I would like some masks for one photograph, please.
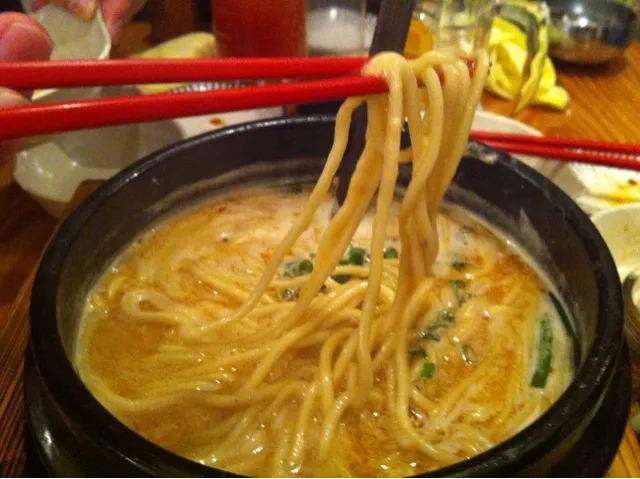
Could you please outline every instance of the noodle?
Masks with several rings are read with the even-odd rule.
[[[515,433],[548,408],[571,380],[569,344],[550,302],[543,298],[540,277],[516,254],[478,223],[453,214],[445,218],[437,212],[461,160],[488,68],[487,52],[479,51],[473,79],[464,61],[437,51],[411,62],[391,52],[378,55],[369,62],[364,73],[384,77],[390,94],[346,100],[337,115],[334,142],[321,175],[311,191],[295,194],[271,189],[246,192],[196,212],[152,233],[119,262],[92,294],[77,361],[83,380],[104,405],[125,423],[162,446],[200,462],[240,473],[273,476],[400,475],[436,469],[480,453]],[[333,181],[346,149],[351,114],[364,101],[368,112],[366,144],[353,175],[344,204],[327,223]],[[528,385],[541,339],[536,319],[542,314],[552,318],[554,364],[544,387],[537,390]],[[396,186],[400,163],[412,162],[412,178],[398,205]],[[412,147],[401,152],[400,139],[406,119]],[[399,254],[387,255],[390,238],[395,238]],[[358,240],[369,247],[366,256],[352,246]],[[353,263],[344,264],[348,251],[357,256]],[[158,427],[167,417],[177,425]],[[445,267],[437,258],[450,258]],[[464,262],[456,260],[465,251]]]

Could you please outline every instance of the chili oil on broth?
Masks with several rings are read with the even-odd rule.
[[[105,274],[88,298],[76,358],[81,377],[98,400],[128,427],[162,447],[212,467],[252,476],[406,476],[434,470],[487,450],[514,435],[544,413],[562,393],[572,378],[571,342],[563,326],[550,285],[510,241],[503,240],[459,207],[442,207],[438,220],[440,250],[433,269],[435,277],[425,300],[426,307],[403,339],[410,373],[412,396],[408,419],[434,455],[416,449],[398,427],[396,406],[390,399],[399,380],[388,364],[397,360],[393,355],[375,367],[375,387],[363,403],[348,406],[333,429],[326,432],[331,414],[318,382],[329,367],[336,399],[356,374],[340,357],[357,328],[366,277],[372,214],[366,215],[341,263],[306,313],[303,323],[312,321],[332,299],[343,298],[317,326],[299,334],[285,347],[269,341],[244,344],[242,339],[268,329],[294,306],[297,292],[314,263],[314,254],[331,215],[334,198],[327,198],[254,311],[243,320],[227,327],[218,323],[244,302],[258,281],[270,257],[305,206],[310,189],[262,186],[233,191],[156,228],[132,244]],[[397,217],[394,213],[387,229],[383,285],[375,317],[383,317],[390,309],[397,281],[399,244]],[[278,356],[264,378],[254,389],[246,383],[269,354]],[[330,432],[328,460],[321,461],[315,452]]]

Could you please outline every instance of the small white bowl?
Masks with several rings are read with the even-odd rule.
[[[591,218],[608,246],[617,267],[621,282],[634,270],[640,267],[640,202],[616,207],[599,212]]]
[[[23,141],[23,148],[18,152],[13,173],[16,183],[36,200],[53,216],[60,217],[80,183],[87,180],[106,180],[124,168],[153,152],[186,138],[228,125],[283,115],[281,108],[261,109],[162,121],[85,130],[30,138]],[[112,87],[98,89],[98,97],[111,97],[139,95],[140,91],[133,87]],[[68,92],[70,99],[77,99]]]
[[[18,152],[13,173],[15,181],[53,216],[60,217],[78,186],[81,182],[92,179],[99,180],[108,179],[123,168],[152,152],[183,139],[183,133],[173,121],[155,122],[85,130],[55,135],[42,136],[24,141],[22,150]],[[137,89],[125,87],[99,88],[99,96],[112,97],[138,94]]]
[[[623,287],[623,293],[625,313],[625,334],[633,362],[640,365],[640,240],[640,203],[634,203],[605,210],[593,216],[592,220],[603,237],[614,259]],[[634,376],[634,390],[640,388],[640,377]]]
[[[111,51],[111,39],[106,25],[103,20],[100,7],[93,21],[85,21],[76,17],[63,8],[53,4],[46,5],[34,13],[31,8],[32,0],[22,0],[23,9],[28,14],[42,24],[52,38],[54,45],[51,58],[57,60],[107,59]],[[46,89],[34,92],[33,101],[37,103],[42,102],[64,101],[69,90]],[[86,98],[97,95],[97,89],[84,89],[80,94],[71,92],[71,95]]]

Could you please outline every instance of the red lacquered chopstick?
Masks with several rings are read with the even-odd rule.
[[[324,57],[322,58],[240,58],[218,59],[182,59],[178,60],[150,59],[91,61],[64,61],[0,63],[0,86],[20,90],[52,88],[192,82],[198,81],[322,77],[332,77],[346,75],[357,75],[365,64],[370,60],[366,57]]]
[[[546,146],[560,148],[582,149],[587,150],[605,151],[622,154],[640,155],[640,145],[597,141],[582,139],[563,138],[513,134],[494,132],[471,131],[470,137],[478,141],[485,142],[501,142],[534,146]]]
[[[579,151],[550,146],[540,146],[521,143],[512,143],[504,141],[485,141],[486,144],[494,148],[511,153],[523,154],[570,162],[588,163],[600,166],[607,166],[640,171],[640,159],[629,155],[625,153],[617,154],[610,151],[605,152],[591,151]]]
[[[201,92],[177,94],[164,94],[65,102],[0,109],[0,139],[14,138],[132,123],[155,121],[183,117],[293,104],[317,102],[340,99],[345,97],[375,94],[388,91],[387,85],[382,79],[372,76],[350,76],[330,79]]]
[[[194,82],[199,81],[215,81],[290,78],[312,78],[357,75],[365,64],[369,61],[369,57],[329,57],[317,58],[294,57],[290,58],[239,58],[217,59],[141,59],[96,61],[90,60],[70,61],[0,63],[0,86],[20,90],[99,86]],[[474,74],[475,64],[472,59],[465,59],[471,76]]]

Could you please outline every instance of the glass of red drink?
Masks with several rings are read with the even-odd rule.
[[[212,0],[213,21],[219,57],[283,57],[306,56],[306,0]]]

